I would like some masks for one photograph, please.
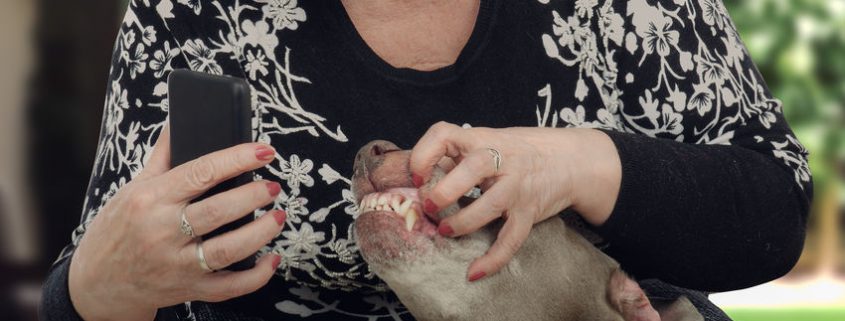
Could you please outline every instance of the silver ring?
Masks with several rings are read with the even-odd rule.
[[[183,234],[190,237],[191,238],[195,238],[196,236],[191,225],[188,221],[186,215],[186,210],[187,206],[181,208],[181,220],[180,229]]]
[[[488,152],[492,155],[494,162],[494,174],[498,174],[499,171],[501,166],[502,161],[502,157],[500,152],[496,149],[492,148],[487,148]]]
[[[201,239],[196,242],[196,254],[199,264],[202,269],[203,270],[207,272],[215,272],[215,270],[209,267],[209,266],[206,260],[202,246],[202,241]]]

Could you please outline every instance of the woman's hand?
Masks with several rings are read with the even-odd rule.
[[[593,225],[600,225],[605,222],[613,209],[619,191],[621,178],[621,162],[614,144],[606,134],[592,129],[516,128],[497,129],[485,128],[462,128],[452,124],[441,122],[431,127],[412,150],[410,167],[418,187],[428,180],[433,166],[445,156],[453,159],[458,164],[429,191],[421,191],[425,212],[430,215],[453,203],[478,184],[484,192],[480,198],[454,215],[444,219],[439,224],[438,232],[445,236],[458,236],[471,233],[501,216],[506,220],[496,241],[485,255],[475,260],[469,267],[468,280],[474,281],[497,272],[510,260],[528,236],[533,225],[571,207]],[[493,153],[488,149],[496,149],[501,155],[500,169],[496,170]]]
[[[180,227],[182,209],[196,236],[200,236],[237,219],[271,202],[282,189],[277,182],[253,182],[191,204],[191,200],[222,181],[268,164],[274,157],[275,151],[268,145],[253,143],[241,145],[207,155],[170,170],[169,130],[164,128],[144,170],[134,179],[119,190],[93,219],[72,258],[69,275],[69,287],[71,299],[78,313],[87,320],[121,319],[126,320],[152,320],[158,308],[193,300],[221,301],[253,292],[268,282],[282,258],[276,255],[266,255],[250,270],[235,272],[224,271],[208,272],[200,266],[197,255],[198,240],[182,233]],[[208,266],[212,269],[219,269],[252,255],[279,233],[283,225],[285,212],[273,211],[241,228],[204,241],[202,246]]]

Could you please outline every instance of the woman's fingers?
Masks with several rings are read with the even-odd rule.
[[[439,162],[444,155],[453,158],[461,157],[462,151],[474,148],[473,139],[470,135],[467,135],[465,130],[456,125],[444,122],[439,122],[434,125],[422,136],[413,149],[410,158],[410,170],[416,176],[415,183],[419,185],[429,178],[433,166]]]
[[[211,153],[179,166],[156,178],[162,180],[160,186],[165,186],[167,191],[166,196],[175,201],[186,201],[194,198],[214,186],[228,179],[248,171],[265,166],[275,158],[275,151],[270,145],[257,143],[247,143]]]
[[[196,203],[189,204],[185,210],[186,219],[191,225],[195,234],[199,236],[204,235],[224,225],[251,213],[256,209],[271,203],[281,191],[281,185],[275,182],[263,181],[256,181],[215,195]]]
[[[479,184],[484,192],[480,198],[456,214],[442,220],[437,230],[444,236],[456,236],[465,235],[473,232],[504,214],[505,221],[496,241],[486,254],[476,259],[470,266],[467,277],[472,281],[497,272],[509,262],[527,238],[537,217],[547,218],[549,213],[536,213],[545,206],[550,205],[556,209],[561,201],[552,204],[547,204],[548,184],[542,184],[547,177],[533,161],[542,154],[533,148],[532,139],[537,139],[529,134],[521,140],[520,130],[509,131],[484,128],[463,129],[452,124],[441,122],[431,127],[415,146],[410,158],[410,169],[414,175],[414,183],[419,187],[431,178],[432,168],[444,155],[454,160],[458,164],[430,189],[419,189],[423,202],[423,210],[430,215],[453,203],[473,187]],[[509,155],[519,155],[525,158],[518,162],[504,162],[504,168],[501,160]],[[534,184],[535,180],[542,183]]]
[[[458,163],[459,163],[462,158],[461,157],[453,158],[443,156],[437,164],[437,166],[441,168],[445,173],[449,173],[456,165]]]
[[[201,279],[196,285],[201,300],[209,302],[218,302],[245,295],[254,292],[266,284],[273,276],[281,260],[281,256],[274,254],[266,254],[256,262],[256,266],[249,270],[233,272],[231,271],[219,271],[215,273],[208,274],[205,278]]]
[[[509,190],[501,185],[495,185],[495,186],[469,205],[461,210],[456,214],[442,220],[439,225],[438,231],[445,236],[459,236],[469,234],[476,231],[501,216],[507,209],[513,196]]]
[[[438,182],[429,192],[425,193],[424,210],[427,214],[435,214],[439,209],[456,201],[477,185],[489,177],[493,176],[495,172],[490,154],[484,149],[477,149],[464,156],[461,162]]]
[[[529,216],[521,215],[509,215],[498,235],[497,239],[485,255],[481,256],[471,263],[468,272],[468,278],[470,282],[478,280],[486,276],[494,274],[503,268],[513,257],[527,238],[534,223]]]
[[[207,263],[209,267],[216,270],[221,269],[250,256],[257,252],[260,248],[276,237],[282,228],[286,215],[284,211],[275,210],[269,212],[260,218],[240,228],[206,240],[202,243],[204,255]],[[196,249],[189,245],[183,250],[192,251]],[[188,262],[192,265],[199,267],[196,262]]]
[[[165,125],[160,131],[159,136],[143,169],[138,176],[143,177],[152,177],[160,175],[164,173],[170,169],[171,158],[170,145],[170,134],[169,125]]]

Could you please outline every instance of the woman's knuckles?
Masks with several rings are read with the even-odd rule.
[[[472,173],[477,173],[477,175],[486,175],[494,165],[491,157],[486,152],[476,152],[472,153],[469,157],[464,158],[463,162],[466,162],[467,168],[472,170]]]
[[[205,202],[194,203],[197,207],[193,216],[189,217],[189,222],[193,222],[196,234],[203,235],[207,233],[229,221],[228,214],[229,210],[222,204],[217,203]]]
[[[231,173],[248,171],[253,164],[258,162],[257,161],[254,155],[246,156],[250,153],[245,152],[247,148],[243,146],[237,146],[233,152],[221,155],[221,163],[218,169],[220,172]]]
[[[229,265],[237,261],[237,255],[236,251],[234,247],[220,245],[212,248],[206,249],[206,254],[208,257],[207,263],[214,269],[220,269]],[[204,244],[210,244],[209,242]]]
[[[433,136],[441,140],[446,140],[455,129],[460,129],[460,127],[454,124],[444,121],[440,121],[432,125],[430,129]]]
[[[121,190],[120,195],[125,201],[127,207],[125,212],[129,214],[144,213],[150,211],[151,207],[158,203],[157,193],[152,188],[143,188],[143,183],[141,187],[131,183],[124,186]]]
[[[508,210],[508,205],[511,200],[506,197],[491,197],[487,202],[488,208],[491,214],[500,215],[504,212]],[[502,196],[501,194],[497,196]]]
[[[203,156],[189,163],[188,169],[186,172],[185,180],[192,189],[199,190],[203,190],[210,186],[215,181],[216,175],[216,167],[213,160],[210,156]]]

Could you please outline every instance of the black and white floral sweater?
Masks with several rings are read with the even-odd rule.
[[[610,221],[595,230],[604,240],[604,249],[638,279],[654,278],[679,286],[706,291],[732,290],[776,279],[791,268],[801,251],[811,188],[806,152],[784,121],[781,102],[772,97],[744,47],[721,0],[483,0],[474,31],[455,64],[432,72],[393,68],[377,56],[361,39],[338,0],[133,0],[129,6],[115,46],[99,146],[80,225],[46,281],[42,316],[46,319],[76,319],[67,294],[67,268],[74,248],[99,210],[117,190],[139,172],[169,113],[166,80],[170,71],[181,68],[245,78],[253,88],[253,138],[274,145],[281,154],[255,176],[282,182],[284,189],[272,205],[289,213],[285,229],[261,253],[281,253],[284,258],[275,278],[263,290],[233,302],[218,304],[192,303],[159,311],[159,319],[372,320],[411,320],[411,316],[361,259],[351,230],[357,211],[350,188],[351,165],[356,149],[372,139],[389,139],[408,148],[435,122],[442,120],[467,126],[593,127],[607,132],[617,146],[623,165],[622,187]]]

